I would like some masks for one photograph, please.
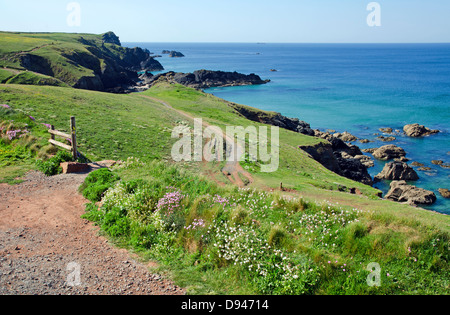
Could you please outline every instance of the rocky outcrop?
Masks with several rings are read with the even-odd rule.
[[[154,76],[151,72],[147,71],[145,71],[145,72],[139,75],[139,79],[141,80],[141,84],[144,85],[145,85],[149,84]]]
[[[439,193],[440,193],[442,197],[447,198],[447,199],[450,198],[450,191],[449,189],[445,189],[441,188],[440,190],[439,188]]]
[[[341,171],[337,173],[341,175],[341,176],[360,182],[367,185],[371,186],[373,185],[373,181],[371,177],[368,172],[367,168],[362,162],[362,161],[355,158],[346,158],[342,156],[341,157],[337,156],[337,160]]]
[[[171,51],[169,54],[169,57],[174,58],[181,58],[186,56],[180,52],[175,51]]]
[[[368,156],[364,155],[357,155],[352,158],[359,160],[365,167],[370,168],[374,167],[375,166],[375,162]]]
[[[405,134],[410,137],[421,137],[428,136],[434,134],[436,134],[440,132],[439,130],[432,130],[422,125],[416,124],[412,124],[410,125],[406,125],[403,130],[404,130]]]
[[[386,128],[380,128],[379,130],[384,133],[391,134],[395,131],[391,128],[389,127]]]
[[[311,136],[315,135],[314,131],[308,123],[301,121],[297,118],[289,118],[278,113],[268,112],[261,111],[250,107],[239,105],[234,103],[230,103],[230,106],[236,110],[240,114],[246,118],[253,121],[275,126],[296,132]]]
[[[328,143],[323,143],[313,146],[301,146],[299,148],[310,154],[312,158],[319,162],[328,169],[342,176],[371,186],[374,182],[368,172],[368,167],[370,164],[370,158],[364,158],[364,157],[360,149],[356,146],[347,144],[343,141],[328,134],[324,133],[324,139],[328,140]]]
[[[149,51],[145,49],[138,47],[133,48],[127,48],[122,51],[121,57],[119,63],[122,66],[133,71],[139,71],[143,70],[152,71],[160,71],[165,70],[161,63],[151,56]]]
[[[358,146],[344,142],[345,139],[354,139],[355,137],[348,133],[336,133],[332,134],[329,132],[323,132],[319,130],[314,130],[316,137],[327,140],[331,145],[331,149],[339,167],[337,171],[331,169],[328,165],[321,162],[324,166],[342,176],[371,186],[374,182],[368,172],[368,168],[374,166],[374,164],[369,157],[364,155]],[[334,136],[339,134],[340,138]]]
[[[376,138],[380,140],[380,141],[387,142],[391,142],[396,140],[396,138],[392,136],[388,137],[383,136],[380,136]]]
[[[358,138],[357,137],[353,135],[348,132],[345,132],[341,133],[337,133],[333,134],[333,137],[337,138],[345,142],[354,142],[358,140]]]
[[[401,162],[392,162],[386,164],[384,168],[379,174],[375,176],[375,181],[386,180],[396,180],[415,181],[419,179],[418,175],[413,168],[411,168],[408,164]]]
[[[429,191],[407,184],[406,181],[392,181],[389,192],[386,194],[385,198],[391,200],[398,202],[406,203],[414,206],[427,205],[431,205],[436,202],[437,198],[435,194],[431,191]]]
[[[180,73],[170,72],[157,75],[154,79],[151,84],[154,84],[161,81],[165,81],[179,84],[196,89],[204,89],[214,87],[239,86],[248,85],[259,85],[268,83],[271,80],[262,80],[258,75],[254,74],[247,75],[235,72],[212,71],[208,70],[199,70],[192,73]]]
[[[102,35],[103,43],[107,43],[112,44],[119,46],[121,46],[121,43],[118,36],[116,36],[116,34],[112,32],[108,32]]]
[[[340,174],[342,171],[339,162],[334,154],[334,152],[331,144],[327,143],[320,143],[313,146],[300,146],[299,148],[307,153],[315,160],[331,171]]]
[[[385,161],[403,157],[406,156],[406,152],[401,148],[397,146],[393,145],[387,145],[377,149],[373,152],[373,156],[378,159],[381,160],[385,160]]]

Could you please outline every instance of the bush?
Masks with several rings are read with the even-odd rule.
[[[56,156],[53,157],[47,160],[48,161],[39,160],[35,163],[39,171],[43,172],[45,175],[50,176],[56,175],[62,173],[62,168],[60,167],[60,163],[73,161],[73,158],[71,154],[65,151],[59,151]]]
[[[114,183],[120,179],[117,175],[113,174],[110,170],[105,168],[106,169],[101,169],[93,172],[88,175],[84,182],[80,187],[79,190],[83,195],[87,199],[94,203],[100,201],[101,201],[103,195]]]

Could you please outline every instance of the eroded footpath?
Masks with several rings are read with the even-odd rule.
[[[99,236],[97,227],[86,220],[81,219],[86,201],[76,190],[88,174],[67,174],[49,177],[38,172],[30,172],[23,183],[13,186],[0,183],[0,295],[66,295],[75,294],[98,295],[184,295],[185,291],[159,275],[150,273],[147,266],[141,263],[126,250],[119,249],[110,244],[106,238]]]

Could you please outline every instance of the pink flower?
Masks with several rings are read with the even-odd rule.
[[[218,195],[216,195],[215,197],[214,195],[213,202],[216,203],[217,203],[223,206],[224,209],[229,203],[229,200],[226,198],[224,198]]]
[[[5,104],[0,104],[1,107],[8,109],[12,108],[11,107]]]
[[[33,116],[29,116],[30,119],[34,121],[35,121],[35,118]]]

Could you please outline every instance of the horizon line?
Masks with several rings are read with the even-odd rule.
[[[169,44],[174,44],[172,43],[181,44],[253,44],[257,45],[282,44],[375,44],[373,45],[382,44],[397,44],[401,45],[403,44],[407,45],[416,44],[450,44],[450,40],[449,42],[249,42],[241,41],[237,42],[225,41],[221,42],[221,41],[214,42],[204,41],[160,41],[121,41],[121,43],[146,43]]]
[[[293,42],[249,41],[182,41],[141,41],[121,40],[122,43],[154,43],[169,44],[173,43],[182,44],[362,44],[366,45],[389,44],[407,45],[416,44],[450,44],[450,41],[436,41],[400,42],[389,41],[387,42],[343,42],[323,41],[315,42]],[[106,33],[96,34],[97,33],[80,32],[51,31],[20,31],[0,30],[0,32],[8,33],[31,34],[50,34],[54,33],[59,34],[87,35],[101,35]]]

